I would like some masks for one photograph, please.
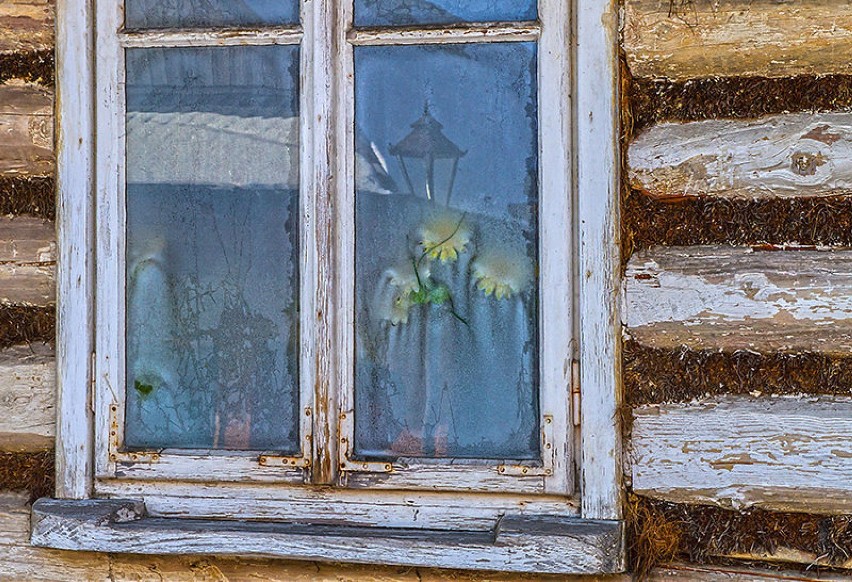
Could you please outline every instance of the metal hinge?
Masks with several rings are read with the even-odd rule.
[[[109,447],[109,460],[111,464],[123,462],[126,463],[157,463],[160,459],[160,450],[150,451],[126,452],[120,450],[119,441],[119,432],[121,429],[118,416],[118,405],[113,402],[110,406]]]
[[[88,397],[88,406],[91,413],[95,414],[96,375],[96,352],[92,351],[90,355],[90,371]]]
[[[311,465],[311,460],[305,456],[297,457],[291,457],[272,454],[261,454],[258,459],[259,466],[270,467],[283,467],[309,469]]]
[[[580,426],[582,417],[581,414],[581,399],[580,376],[580,362],[577,360],[573,360],[571,368],[571,409],[573,424],[576,427]]]
[[[339,468],[341,472],[384,473],[392,473],[394,470],[392,462],[376,462],[352,460],[350,456],[351,448],[351,444],[350,440],[354,434],[354,415],[353,411],[345,411],[340,414],[339,419]]]

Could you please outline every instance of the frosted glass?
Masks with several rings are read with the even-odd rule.
[[[356,234],[356,331],[355,454],[364,460],[409,457],[539,459],[537,272],[538,128],[535,43],[494,43],[440,47],[355,47],[357,151]],[[378,175],[383,168],[385,176],[368,188],[362,174]]]
[[[537,0],[355,0],[355,25],[360,26],[380,26],[430,24],[444,24],[470,22],[509,21],[531,21],[537,18]]]
[[[127,52],[127,384],[125,445],[131,448],[165,447],[279,451],[292,454],[299,450],[298,337],[298,68],[297,47],[229,47],[223,48],[134,49]]]
[[[154,28],[234,27],[265,26],[294,24],[299,22],[299,0],[126,0],[125,11],[126,28]]]

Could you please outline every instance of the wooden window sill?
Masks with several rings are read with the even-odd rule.
[[[147,516],[143,501],[108,499],[82,500],[59,500],[42,498],[32,506],[32,545],[56,549],[139,554],[216,554],[389,565],[566,574],[618,573],[624,570],[623,522],[586,520],[565,517],[505,515],[491,531],[452,531],[362,527],[345,525],[164,518]]]

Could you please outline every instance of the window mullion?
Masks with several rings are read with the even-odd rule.
[[[336,186],[341,178],[342,161],[337,154],[336,103],[335,89],[339,59],[335,52],[340,31],[335,0],[315,0],[303,4],[303,110],[301,116],[301,129],[304,140],[301,163],[303,206],[304,251],[302,259],[302,297],[305,302],[301,312],[303,386],[314,394],[311,482],[318,485],[333,485],[337,477],[337,405],[342,376],[347,368],[347,359],[340,350],[342,332],[346,326],[347,314],[340,304],[339,240],[337,217],[341,212]]]

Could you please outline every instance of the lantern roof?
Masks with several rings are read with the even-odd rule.
[[[443,125],[432,116],[427,102],[424,108],[423,116],[411,125],[412,131],[398,143],[389,147],[390,155],[413,158],[459,158],[467,154],[442,133]]]

